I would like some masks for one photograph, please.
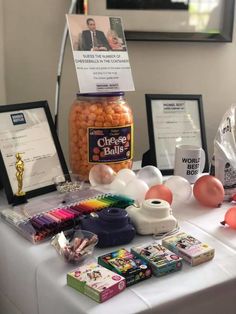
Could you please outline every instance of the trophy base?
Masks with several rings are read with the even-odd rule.
[[[12,206],[15,206],[23,204],[28,202],[26,196],[27,195],[21,195],[17,196],[19,195],[14,195],[13,199]]]

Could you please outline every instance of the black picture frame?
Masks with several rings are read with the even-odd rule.
[[[126,9],[153,10],[168,10],[172,9],[177,10],[187,10],[189,5],[189,0],[181,1],[163,0],[106,0],[106,7],[109,9],[123,9],[128,10]]]
[[[48,129],[51,135],[51,139],[54,144],[56,153],[58,157],[55,159],[59,162],[57,166],[60,168],[61,175],[68,173],[68,169],[66,163],[60,143],[58,138],[53,120],[50,111],[49,106],[46,100],[33,102],[5,105],[0,106],[0,121],[1,119],[1,115],[6,113],[10,116],[15,114],[20,113],[26,114],[28,110],[40,109],[44,112],[43,117],[45,112],[46,121],[48,124]],[[4,161],[4,157],[1,150],[0,151],[0,180],[2,184],[6,194],[7,199],[9,204],[13,203],[15,195],[13,191],[11,181],[8,174],[8,170],[6,165]],[[53,176],[52,181],[45,183],[47,185],[41,187],[26,191],[26,199],[31,198],[40,195],[48,193],[56,190],[55,184],[53,182]],[[36,117],[36,113],[34,113],[34,120]],[[0,149],[2,148],[1,143],[0,144]],[[0,140],[1,142],[1,133],[0,135]],[[25,163],[25,168],[27,166]],[[24,129],[27,130],[27,127]],[[13,119],[12,122],[14,124]],[[24,185],[23,190],[24,192]]]
[[[232,42],[234,19],[235,0],[222,0],[218,6],[218,11],[216,15],[213,10],[209,13],[209,21],[214,20],[214,26],[212,27],[201,29],[200,31],[196,29],[193,30],[191,25],[187,26],[182,25],[189,25],[184,21],[189,18],[190,14],[193,14],[191,10],[135,10],[107,9],[106,4],[106,0],[88,0],[88,14],[93,15],[100,15],[119,16],[123,18],[126,40],[129,41],[182,41],[205,42]],[[217,23],[217,29],[215,29],[215,23]],[[200,10],[198,15],[202,14]],[[201,22],[201,18],[200,21],[199,26]]]
[[[150,150],[143,155],[142,166],[153,165],[159,168],[163,175],[173,175],[174,171],[174,157],[175,147],[177,143],[177,139],[182,138],[177,144],[189,144],[201,146],[205,151],[206,157],[204,172],[209,172],[209,166],[207,146],[204,118],[202,96],[200,95],[176,94],[145,94],[146,104],[147,120]],[[170,151],[170,161],[172,157],[172,163],[170,162],[170,166],[163,166],[158,156],[161,155],[161,151],[158,151],[158,147],[164,146],[166,149]],[[196,128],[194,127],[192,131],[183,124],[189,121],[193,124],[196,120]],[[158,131],[156,123],[156,117],[160,118],[162,125]],[[163,110],[163,115],[158,117],[158,115],[155,111],[156,109]],[[165,127],[169,135],[165,139]],[[193,143],[189,142],[194,139]],[[167,114],[166,119],[164,114]],[[178,129],[180,130],[178,134]]]

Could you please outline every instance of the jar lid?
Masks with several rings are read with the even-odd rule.
[[[124,92],[118,91],[120,92],[114,92],[98,93],[79,93],[75,94],[78,96],[89,97],[111,97],[120,96],[124,96]]]

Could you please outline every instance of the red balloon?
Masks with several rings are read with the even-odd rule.
[[[144,199],[157,199],[155,198],[161,199],[166,201],[171,205],[173,199],[173,195],[170,189],[163,184],[159,184],[152,186],[147,192]]]
[[[230,200],[236,202],[236,195],[235,193],[232,197],[232,200]]]
[[[230,225],[228,226],[234,229],[236,229],[236,207],[232,207],[228,209],[225,215],[225,220],[220,224],[226,225],[224,224]]]
[[[223,201],[224,199],[224,189],[222,184],[220,180],[219,181],[216,177],[209,175],[205,175],[201,177],[195,182],[195,183],[193,187],[193,193],[195,198],[203,205],[210,207],[219,207]]]

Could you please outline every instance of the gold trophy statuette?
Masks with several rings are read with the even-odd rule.
[[[18,187],[18,189],[14,197],[13,205],[17,205],[22,204],[27,202],[26,195],[24,191],[23,190],[23,184],[24,166],[24,162],[22,159],[22,154],[18,153],[17,152],[15,156],[16,158],[15,166],[16,170],[16,176]]]

